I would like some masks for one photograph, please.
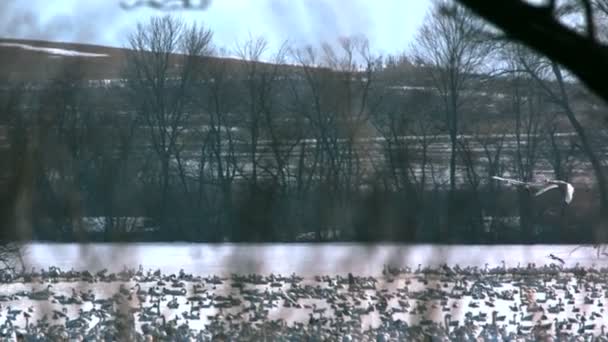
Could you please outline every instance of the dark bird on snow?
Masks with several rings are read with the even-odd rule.
[[[560,262],[561,264],[565,264],[564,260],[552,254],[551,255],[550,253],[548,257],[553,260]]]

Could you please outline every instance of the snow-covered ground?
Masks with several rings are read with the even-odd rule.
[[[269,308],[261,319],[266,321],[281,319],[290,324],[301,322],[306,327],[317,307],[331,317],[338,313],[332,303],[337,300],[351,311],[344,317],[354,320],[356,329],[389,327],[398,320],[414,325],[434,326],[438,334],[457,331],[455,327],[442,326],[443,322],[463,322],[478,335],[482,328],[496,331],[497,327],[508,333],[540,339],[543,333],[553,334],[554,330],[568,331],[571,337],[586,333],[603,334],[607,320],[603,314],[603,307],[608,304],[608,292],[605,286],[607,259],[598,249],[590,246],[543,245],[461,246],[374,244],[219,244],[153,243],[127,244],[37,244],[26,245],[25,263],[39,274],[40,268],[59,267],[63,270],[88,270],[98,278],[91,280],[69,280],[67,276],[57,281],[52,280],[56,275],[24,283],[20,280],[0,286],[4,310],[0,310],[0,321],[6,321],[10,311],[18,312],[14,324],[23,333],[29,316],[30,325],[46,314],[53,324],[69,326],[86,316],[88,327],[103,323],[97,314],[126,310],[136,319],[137,330],[144,322],[142,312],[154,312],[151,300],[158,297],[160,305],[153,319],[165,317],[196,330],[205,329],[211,321],[247,312],[254,304]],[[265,275],[274,274],[257,283],[238,280],[232,273],[244,275],[255,273]],[[344,277],[349,271],[359,277],[355,282],[363,288],[352,292]],[[49,300],[32,298],[28,293],[51,289],[54,297]],[[187,314],[197,304],[191,292],[199,293],[200,316],[187,318]],[[280,274],[289,278],[292,273],[303,277],[297,286],[275,277]],[[244,314],[244,323],[254,327],[257,312]],[[141,264],[141,271],[124,279],[124,267],[135,268]],[[465,273],[454,267],[457,273],[437,267],[445,263],[454,266],[458,264]],[[555,256],[565,261],[564,269],[545,265],[557,262]],[[106,278],[107,272],[95,273],[103,269],[118,273],[121,278]],[[384,265],[403,270],[383,275]],[[145,290],[137,296],[133,295],[136,283]],[[526,273],[528,263],[535,263],[535,273]],[[183,277],[180,269],[195,275],[198,279]],[[587,273],[578,266],[595,267]],[[249,292],[237,290],[236,282]],[[226,276],[223,281],[210,275]],[[288,299],[297,306],[284,305]],[[64,302],[70,298],[80,303]],[[474,271],[466,267],[478,266]],[[429,272],[427,267],[439,270]]]
[[[18,43],[0,43],[0,47],[15,47],[27,50],[43,52],[53,55],[59,56],[80,57],[108,57],[108,54],[101,54],[72,50],[56,48],[41,47]]]
[[[539,266],[553,262],[547,255],[552,254],[565,260],[568,267],[574,265],[603,267],[608,265],[608,258],[590,246],[579,247],[570,245],[502,245],[494,246],[460,245],[453,246],[381,244],[369,245],[350,243],[306,244],[231,244],[167,243],[93,244],[54,244],[34,243],[26,246],[24,260],[28,267],[45,268],[56,266],[66,270],[71,269],[97,271],[106,268],[111,272],[118,272],[125,266],[132,268],[141,264],[145,269],[160,269],[166,273],[177,273],[182,268],[187,272],[199,274],[216,274],[221,275],[259,273],[267,274],[272,273],[289,274],[293,272],[305,276],[324,274],[352,274],[375,276],[381,275],[384,264],[395,267],[409,267],[414,270],[420,265],[434,267],[444,264],[483,267],[487,262],[491,267],[500,266],[504,260],[507,267],[525,266],[529,262]]]

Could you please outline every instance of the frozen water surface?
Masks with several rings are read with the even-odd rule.
[[[26,246],[24,260],[28,267],[45,268],[56,266],[64,270],[74,269],[96,271],[106,268],[111,272],[121,271],[124,267],[135,268],[140,264],[146,269],[159,269],[166,273],[177,273],[181,269],[189,273],[228,275],[234,273],[244,274],[255,273],[267,274],[271,273],[290,274],[294,272],[301,276],[348,274],[376,276],[382,274],[384,264],[396,267],[411,267],[414,271],[418,265],[436,267],[445,263],[452,265],[485,267],[486,262],[490,267],[501,266],[504,260],[507,267],[525,266],[528,262],[540,266],[554,262],[547,257],[550,253],[565,260],[568,267],[574,265],[603,267],[608,265],[608,258],[597,254],[597,250],[589,246],[578,247],[571,245],[460,245],[456,246],[380,244],[369,245],[345,243],[311,244],[211,244],[165,243],[97,244],[52,244],[34,243]]]

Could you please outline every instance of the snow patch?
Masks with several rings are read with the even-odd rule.
[[[0,43],[0,46],[5,47],[15,47],[27,50],[43,52],[58,56],[84,57],[107,57],[110,55],[105,54],[101,54],[85,52],[56,48],[38,47],[30,45],[25,44],[13,43]]]
[[[428,90],[432,90],[432,88],[431,87],[417,86],[409,86],[405,85],[407,86],[390,86],[389,89],[404,90],[418,90],[423,91]]]

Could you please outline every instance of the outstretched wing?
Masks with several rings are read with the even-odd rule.
[[[555,184],[552,184],[546,187],[541,189],[534,194],[534,196],[538,196],[550,190],[557,188],[559,188],[559,185]]]
[[[491,177],[496,180],[502,181],[505,182],[512,184],[521,185],[527,185],[528,183],[512,179],[505,178],[496,176]]]
[[[568,182],[566,190],[565,202],[568,204],[572,201],[574,192],[574,187],[570,184]]]

